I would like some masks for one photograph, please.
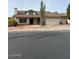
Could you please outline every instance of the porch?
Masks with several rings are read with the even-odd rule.
[[[31,17],[32,18],[16,18],[16,22],[17,20],[18,24],[22,24],[33,25],[40,25],[41,24],[41,20],[40,17],[35,18]]]

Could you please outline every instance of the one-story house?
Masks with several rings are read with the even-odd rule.
[[[19,24],[23,24],[36,25],[41,25],[42,19],[41,18],[40,11],[30,10],[25,11],[23,10],[19,10],[16,8],[14,8],[14,13],[15,11],[14,15],[13,15],[18,23]],[[65,13],[61,13],[55,12],[46,11],[45,13],[45,17],[46,25],[54,25],[59,24],[59,20],[60,22],[61,20],[64,25],[66,22],[66,14]]]

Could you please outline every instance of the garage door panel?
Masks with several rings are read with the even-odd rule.
[[[46,24],[50,25],[54,25],[59,24],[60,19],[58,18],[47,18],[46,20]]]

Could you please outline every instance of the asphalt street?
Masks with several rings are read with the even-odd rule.
[[[18,32],[8,33],[8,59],[70,59],[70,31],[68,30],[64,31],[66,30],[62,31],[43,31],[29,32]]]

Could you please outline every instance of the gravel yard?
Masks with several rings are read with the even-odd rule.
[[[8,28],[8,32],[21,31],[33,31],[46,30],[46,31],[53,30],[69,30],[70,29],[70,25],[49,25],[45,26],[37,25],[25,25],[23,26],[11,27]]]

